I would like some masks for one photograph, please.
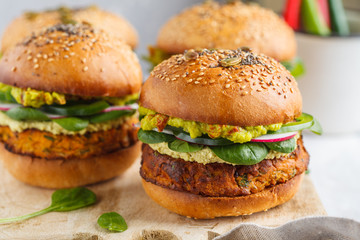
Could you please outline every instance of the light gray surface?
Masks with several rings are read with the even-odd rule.
[[[311,176],[322,201],[327,211],[330,216],[348,217],[360,221],[360,190],[359,178],[360,162],[359,152],[360,146],[360,135],[334,135],[319,137],[311,135],[305,135],[305,144],[311,155],[311,162],[310,164]],[[99,0],[95,1],[81,0],[54,0],[50,1],[42,0],[0,0],[0,33],[4,30],[7,24],[15,17],[19,15],[26,10],[39,10],[57,7],[62,4],[73,6],[83,6],[95,4],[105,9],[121,15],[128,19],[135,27],[139,31],[140,44],[136,51],[140,56],[146,54],[146,49],[147,45],[155,43],[157,33],[162,24],[173,15],[179,12],[185,7],[203,1],[201,0],[112,0]],[[278,0],[274,1],[267,0],[267,5],[279,4]],[[360,7],[360,0],[350,0],[354,3],[358,2]],[[148,69],[143,62],[144,70]]]

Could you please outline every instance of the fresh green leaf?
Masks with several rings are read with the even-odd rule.
[[[262,143],[256,143],[248,142],[248,143],[228,145],[229,146],[223,146],[209,147],[218,157],[227,162],[242,165],[253,165],[261,161],[265,158],[269,151],[267,147]]]
[[[103,113],[98,114],[90,117],[89,121],[92,123],[99,123],[112,120],[117,119],[123,116],[127,116],[132,115],[135,113],[135,110],[121,110],[119,111],[114,111]]]
[[[88,104],[64,105],[49,105],[51,106],[46,105],[41,108],[45,111],[49,113],[56,114],[64,116],[89,116],[98,113],[107,108],[110,106],[106,101],[102,100],[103,101],[99,101],[92,103]]]
[[[0,224],[15,222],[28,219],[34,217],[50,212],[61,212],[70,211],[85,207],[94,204],[96,201],[96,195],[90,190],[86,188],[82,187],[76,187],[78,188],[67,189],[63,189],[55,191],[52,195],[52,202],[50,206],[42,210],[33,213],[18,217],[10,218],[0,219]]]
[[[72,117],[68,117],[70,118],[65,118],[53,119],[53,121],[60,125],[63,128],[69,131],[78,131],[82,130],[88,126],[89,122],[90,121],[78,118]]]
[[[61,189],[54,192],[52,196],[52,202],[50,206],[50,207],[54,209],[54,211],[61,212],[69,211],[78,209],[92,204],[96,202],[96,195],[90,190],[86,188],[80,187],[76,187],[78,188],[66,189]]]
[[[295,139],[296,138],[291,138],[291,139],[283,141],[275,142],[265,142],[264,144],[270,149],[278,152],[285,153],[290,153],[294,151],[296,149],[297,145]]]
[[[173,141],[168,143],[168,147],[172,150],[178,152],[195,152],[201,150],[203,147],[203,145],[194,144],[188,143],[188,142],[176,139],[176,140]]]
[[[300,58],[297,57],[290,61],[285,61],[281,62],[286,68],[295,78],[300,76],[304,74],[305,72],[305,68],[303,62]]]
[[[6,115],[15,120],[20,121],[25,120],[42,121],[46,121],[50,120],[44,113],[38,110],[33,108],[19,107],[15,107],[4,113],[6,114]]]
[[[101,215],[98,219],[98,225],[103,228],[107,229],[111,231],[118,232],[122,232],[126,230],[127,230],[128,227],[123,217],[119,214],[115,212],[109,212]]]
[[[4,91],[0,91],[0,102],[13,103],[17,103],[16,101],[11,94],[11,87],[10,87]]]
[[[170,142],[175,140],[176,139],[174,136],[167,134],[159,132],[153,131],[145,131],[141,129],[139,129],[138,134],[138,139],[144,143],[148,144],[152,144],[164,142]]]

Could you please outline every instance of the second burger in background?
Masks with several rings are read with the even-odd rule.
[[[133,103],[136,102],[142,81],[141,69],[137,58],[129,46],[118,39],[88,25],[57,24],[27,38],[5,52],[0,62],[0,156],[4,165],[17,179],[32,185],[51,188],[66,188],[94,183],[112,178],[122,173],[132,164],[139,154],[140,143],[137,143],[136,130],[133,125],[137,120]]]
[[[302,112],[302,99],[296,81],[284,67],[275,60],[262,54],[258,55],[246,50],[205,50],[199,51],[190,50],[184,54],[175,55],[159,64],[152,72],[142,88],[139,103],[139,111],[141,122],[141,128],[138,133],[139,140],[144,141],[140,174],[143,179],[143,186],[149,196],[160,205],[181,215],[196,218],[210,218],[228,216],[246,215],[269,209],[290,200],[296,192],[309,162],[309,156],[304,147],[301,132],[305,129],[310,129],[317,133],[321,133],[321,129],[313,117]]]
[[[32,34],[36,34],[44,30],[48,27],[58,24],[86,24],[91,26],[95,29],[103,30],[109,34],[122,40],[134,49],[138,43],[138,36],[136,31],[128,21],[120,16],[114,14],[103,10],[95,6],[88,6],[90,7],[76,8],[61,7],[57,9],[35,12],[26,12],[12,21],[3,33],[1,44],[1,51],[4,52],[26,37]]]
[[[170,19],[161,29],[158,35],[156,46],[149,47],[149,57],[146,58],[154,66],[155,66],[172,55],[182,53],[188,49],[206,48],[209,49],[237,49],[241,47],[248,47],[259,53],[262,53],[282,62],[295,77],[302,74],[304,69],[302,63],[296,56],[296,42],[293,30],[277,15],[273,11],[266,9],[254,4],[245,4],[238,1],[225,4],[221,4],[214,1],[210,1],[187,9]]]

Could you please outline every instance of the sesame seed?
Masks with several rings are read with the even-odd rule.
[[[225,87],[226,88],[230,88],[230,84],[226,84]]]
[[[64,55],[65,60],[66,59],[70,57],[68,55]]]
[[[11,70],[13,72],[14,72],[18,69],[16,67],[12,67]]]
[[[180,75],[176,75],[173,77],[177,78],[181,76]]]
[[[37,58],[41,58],[43,56],[41,54],[37,54],[36,56]]]
[[[175,81],[176,80],[175,76],[174,78],[171,78],[171,81]]]
[[[88,70],[88,66],[84,66],[83,69],[84,73],[85,72]]]
[[[74,52],[70,52],[69,54],[70,56],[74,56],[76,54]]]
[[[45,53],[43,56],[43,59],[47,59],[48,57],[47,53],[46,55]]]
[[[104,68],[100,68],[100,72],[104,72]]]
[[[193,82],[196,84],[197,84],[201,83],[198,81]]]
[[[167,82],[171,80],[169,79],[171,78],[167,77],[165,79]]]
[[[215,83],[215,79],[214,81],[213,79],[208,82],[210,83]]]
[[[53,58],[49,58],[48,61],[49,62],[51,62],[55,60]]]
[[[194,80],[193,79],[189,79],[185,82],[190,83]]]
[[[239,88],[242,90],[243,90],[247,87],[244,85]]]
[[[86,61],[86,58],[85,58],[81,59],[81,61],[82,63],[86,63],[87,59]]]
[[[290,92],[293,93],[293,89],[291,88],[290,87]]]
[[[33,63],[37,63],[38,61],[37,57],[36,59],[35,57],[33,60]]]
[[[203,76],[204,74],[204,72],[200,72],[199,75],[199,76]]]
[[[39,64],[35,64],[34,67],[34,69],[38,69],[39,68]]]
[[[28,56],[27,59],[29,62],[32,58],[32,56]]]

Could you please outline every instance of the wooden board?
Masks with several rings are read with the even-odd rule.
[[[213,236],[224,233],[240,224],[249,222],[267,226],[278,226],[291,220],[307,216],[318,215],[327,215],[312,184],[310,177],[306,175],[299,191],[291,201],[268,211],[247,216],[221,218],[210,220],[194,220],[172,213],[156,204],[147,196],[142,188],[139,173],[139,160],[124,175],[115,179],[88,187],[98,195],[98,203],[90,207],[71,212],[51,213],[18,223],[0,225],[0,239],[125,239],[129,240],[142,239],[212,239]],[[17,216],[33,212],[46,207],[50,204],[51,195],[53,191],[29,186],[22,183],[13,178],[0,164],[1,183],[0,188],[0,218]],[[109,233],[97,226],[97,219],[103,212],[116,211],[124,217],[128,225],[128,230],[122,233]],[[157,238],[146,238],[147,235],[152,235]]]

